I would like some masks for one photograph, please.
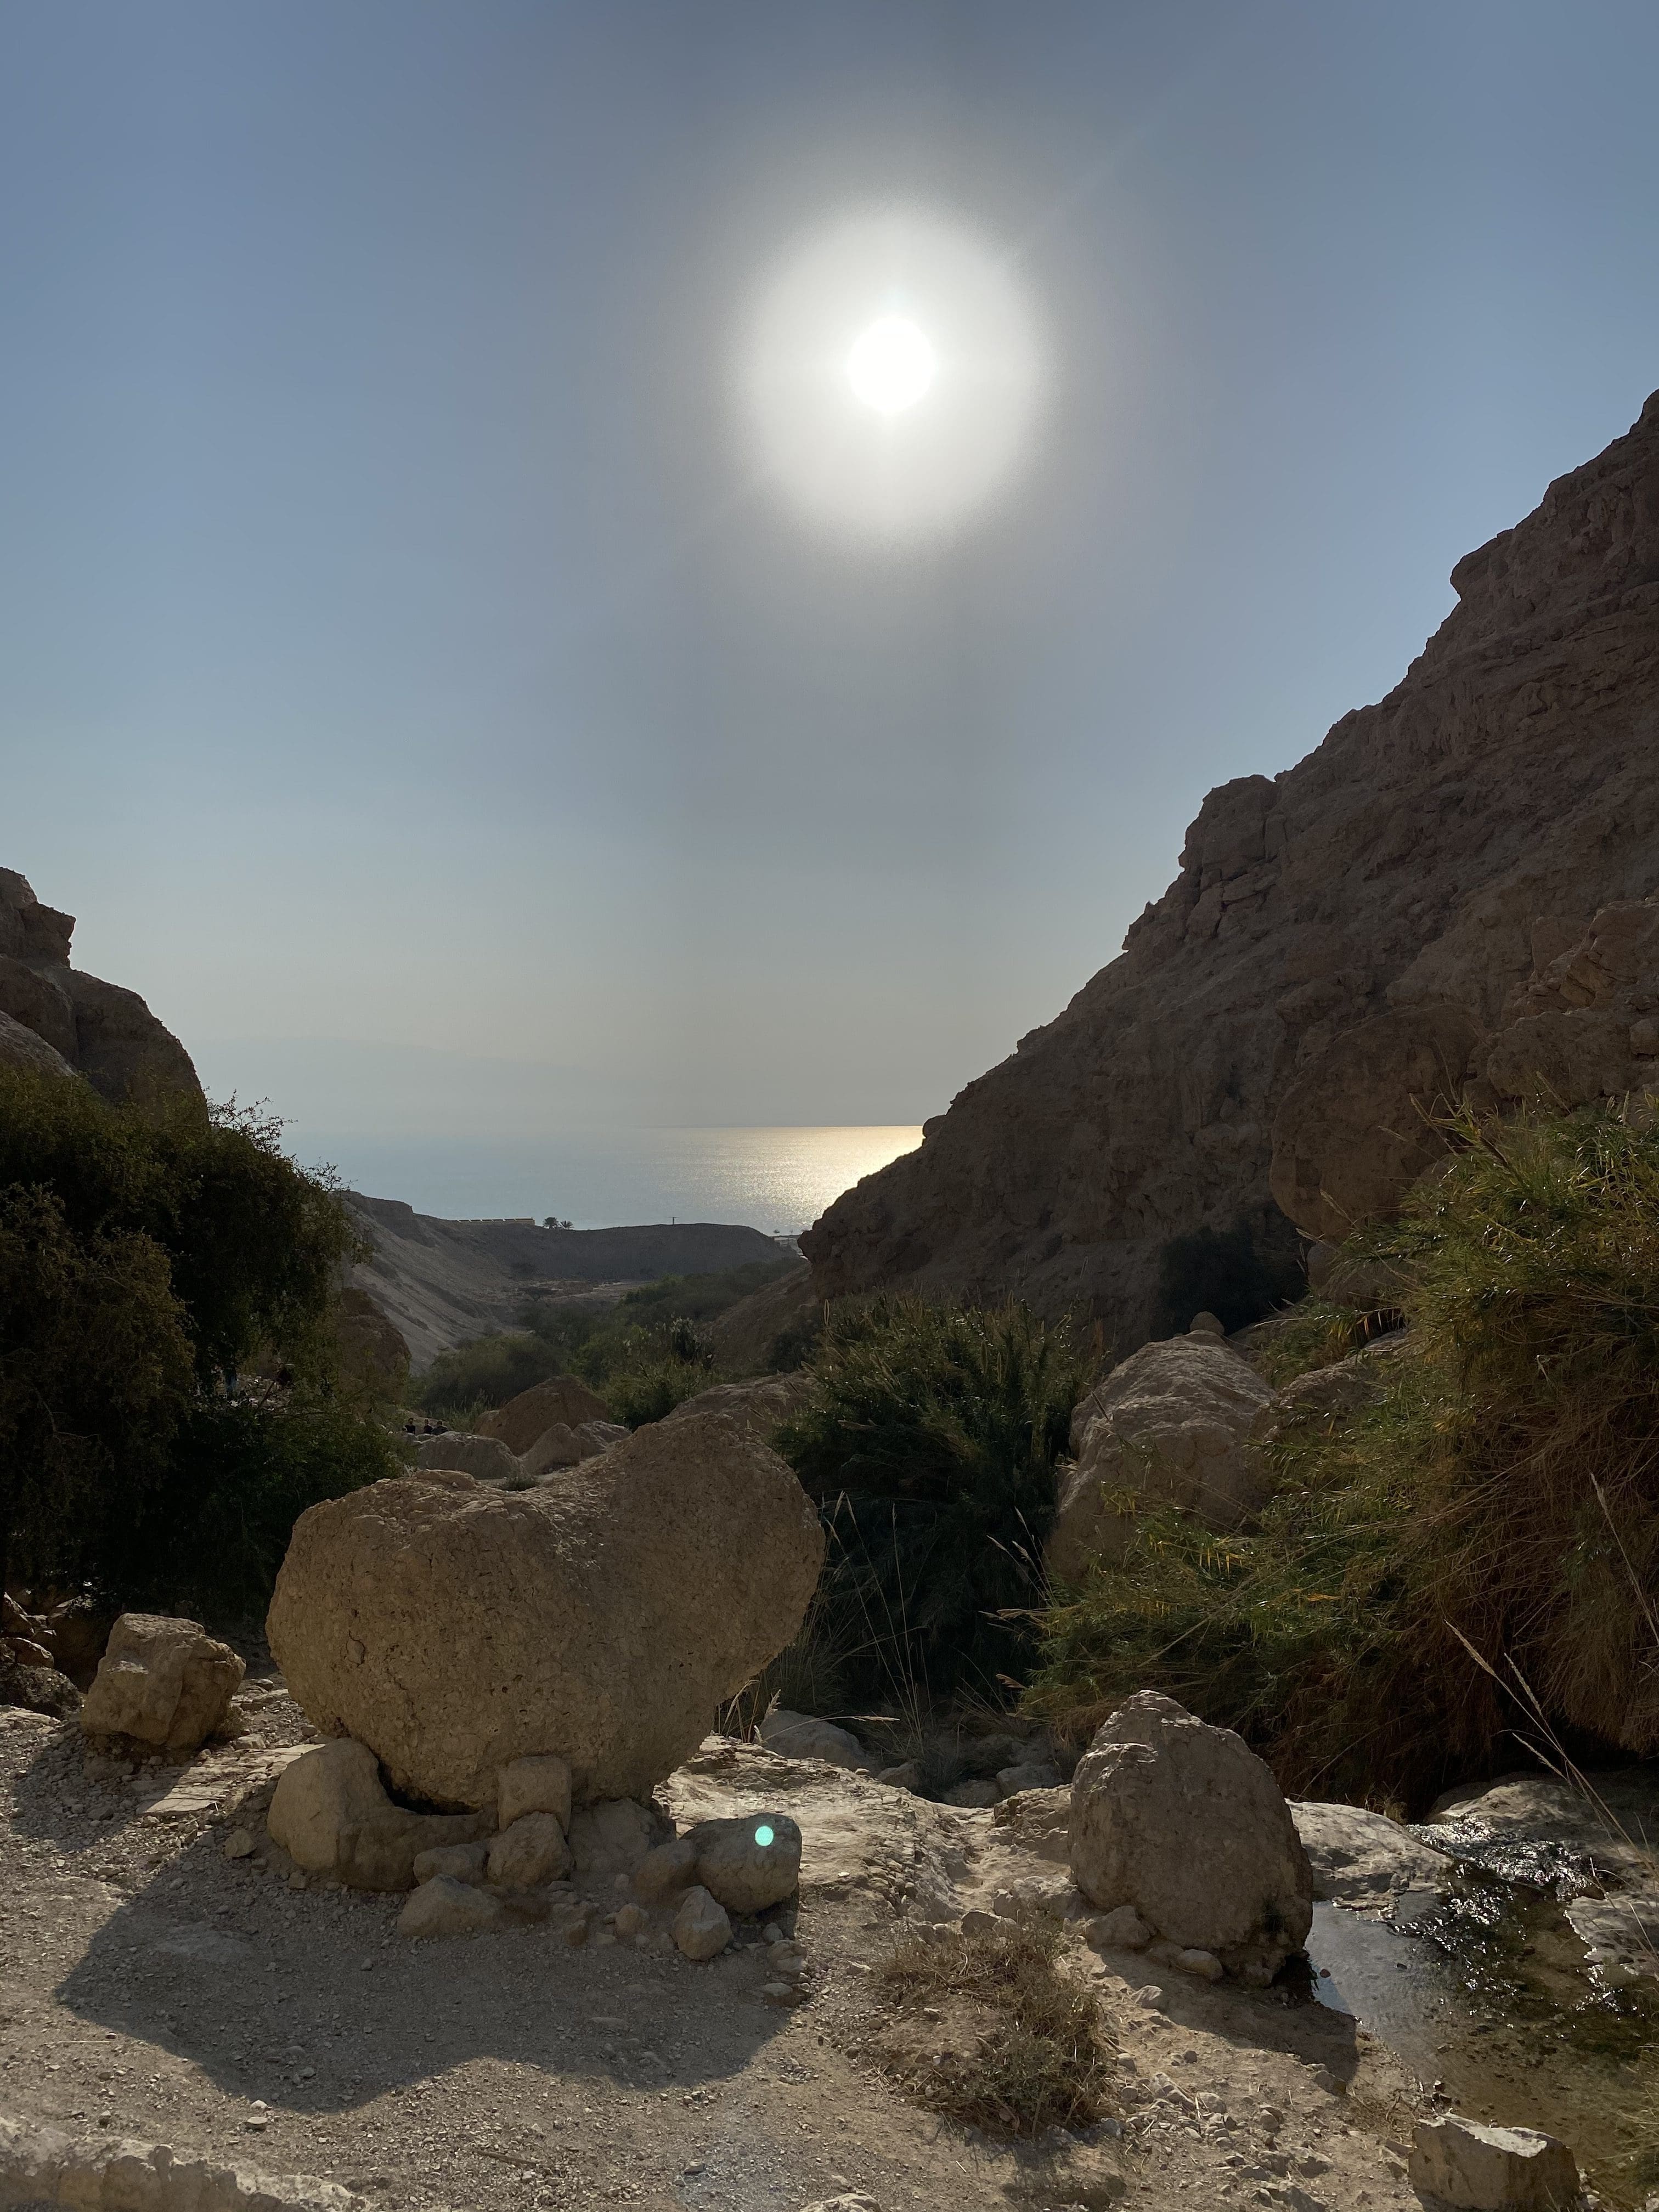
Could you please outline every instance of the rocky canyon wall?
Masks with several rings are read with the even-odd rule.
[[[843,1195],[802,1241],[822,1297],[885,1287],[1025,1298],[1042,1311],[1085,1310],[1127,1351],[1152,1331],[1159,1255],[1172,1237],[1240,1221],[1328,1238],[1387,1207],[1436,1149],[1420,1109],[1469,1089],[1487,1105],[1535,1090],[1567,1100],[1614,1094],[1644,1082],[1659,1046],[1659,914],[1643,902],[1659,889],[1659,393],[1629,434],[1548,489],[1536,510],[1452,570],[1458,604],[1392,693],[1338,722],[1314,753],[1276,777],[1249,775],[1210,792],[1188,835],[1176,881],[1129,930],[1121,955],[927,1127],[923,1146]]]

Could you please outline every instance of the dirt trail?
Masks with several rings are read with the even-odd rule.
[[[0,2112],[88,2137],[123,2135],[266,2172],[326,2177],[380,2207],[472,2212],[616,2203],[685,2212],[781,2212],[855,2191],[886,2212],[1267,2203],[1297,2211],[1414,2205],[1384,2139],[1408,2135],[1407,2084],[1387,2054],[1323,2007],[1169,1979],[1071,1945],[1066,1966],[1094,1986],[1121,2051],[1121,2122],[1014,2148],[987,2142],[902,2098],[879,2070],[892,2032],[870,1969],[902,1932],[1019,1895],[1035,1910],[1065,1885],[1040,1813],[1020,1823],[936,1806],[829,1768],[714,1740],[663,1793],[678,1819],[777,1807],[799,1819],[806,1841],[799,1916],[785,1915],[809,1961],[800,1997],[771,2000],[758,1928],[711,1966],[601,1940],[571,1948],[556,1923],[528,1923],[459,1942],[411,1943],[392,1933],[401,1899],[292,1886],[287,1861],[262,1841],[258,1859],[228,1860],[224,1842],[271,1765],[306,1733],[293,1706],[273,1699],[254,1738],[209,1753],[182,1778],[89,1774],[77,1730],[17,1711],[0,1715]]]

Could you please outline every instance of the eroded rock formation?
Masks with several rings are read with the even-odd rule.
[[[1659,969],[1647,960],[1659,913],[1641,904],[1659,887],[1659,393],[1629,434],[1550,488],[1535,512],[1459,562],[1451,575],[1458,605],[1392,693],[1338,722],[1316,751],[1279,777],[1245,776],[1210,793],[1188,836],[1176,881],[1129,931],[1121,956],[926,1128],[924,1145],[844,1195],[802,1241],[822,1297],[885,1286],[1024,1297],[1041,1310],[1090,1310],[1127,1351],[1153,1330],[1158,1254],[1170,1238],[1246,1219],[1268,1236],[1285,1209],[1305,1236],[1330,1237],[1389,1204],[1435,1151],[1424,1113],[1474,1081],[1486,1101],[1525,1095],[1541,1074],[1558,1093],[1591,1097],[1643,1078],[1659,1050]]]
[[[201,1097],[196,1071],[182,1043],[153,1015],[139,994],[71,968],[69,957],[75,918],[42,904],[21,873],[0,868],[0,1066],[27,1066],[64,1073],[80,1072],[106,1097],[121,1101],[179,1089]]]

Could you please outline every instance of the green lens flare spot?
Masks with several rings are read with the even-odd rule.
[[[757,1845],[763,1848],[769,1846],[775,1839],[775,1832],[769,1825],[762,1824],[757,1827],[754,1835],[754,1839]]]

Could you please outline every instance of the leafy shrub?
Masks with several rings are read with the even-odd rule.
[[[143,1108],[106,1102],[86,1084],[27,1071],[0,1071],[0,1569],[30,1583],[92,1581],[118,1602],[154,1589],[143,1532],[170,1522],[174,1551],[166,1573],[180,1585],[199,1567],[204,1589],[219,1571],[251,1589],[248,1547],[227,1534],[234,1511],[264,1529],[258,1548],[269,1572],[286,1540],[285,1498],[331,1494],[391,1464],[379,1431],[335,1390],[333,1317],[342,1265],[356,1249],[352,1225],[337,1194],[283,1156],[274,1122],[179,1095]],[[240,1377],[260,1364],[283,1369],[286,1392],[267,1387],[268,1417],[235,1397]],[[211,1451],[200,1445],[204,1426],[228,1423]]]
[[[1154,1336],[1186,1332],[1197,1312],[1213,1312],[1231,1334],[1299,1297],[1306,1285],[1294,1231],[1280,1218],[1270,1225],[1242,1218],[1224,1232],[1207,1226],[1167,1241],[1159,1253]]]
[[[830,1549],[820,1607],[823,1627],[854,1694],[914,1697],[918,1688],[939,1695],[968,1682],[993,1693],[1030,1650],[1029,1625],[1016,1614],[1041,1601],[1041,1552],[1055,1510],[1055,1462],[1065,1449],[1072,1409],[1091,1376],[1066,1329],[1047,1328],[1018,1305],[988,1311],[937,1307],[915,1298],[878,1298],[861,1310],[831,1312],[810,1401],[780,1432],[778,1447],[821,1504]]]
[[[1401,1269],[1413,1354],[1389,1362],[1377,1401],[1339,1428],[1315,1419],[1282,1437],[1275,1454],[1281,1486],[1253,1534],[1225,1537],[1173,1520],[1146,1524],[1127,1560],[1097,1573],[1077,1599],[1049,1614],[1036,1706],[1080,1728],[1133,1687],[1160,1686],[1266,1747],[1287,1787],[1419,1802],[1446,1781],[1501,1760],[1511,1711],[1464,1647],[1520,1670],[1553,1724],[1638,1753],[1659,1748],[1659,1668],[1655,1666],[1652,1593],[1659,1578],[1659,1135],[1644,1115],[1589,1109],[1562,1118],[1528,1115],[1503,1126],[1452,1125],[1457,1151],[1442,1177],[1413,1192],[1398,1222],[1362,1243]]]

